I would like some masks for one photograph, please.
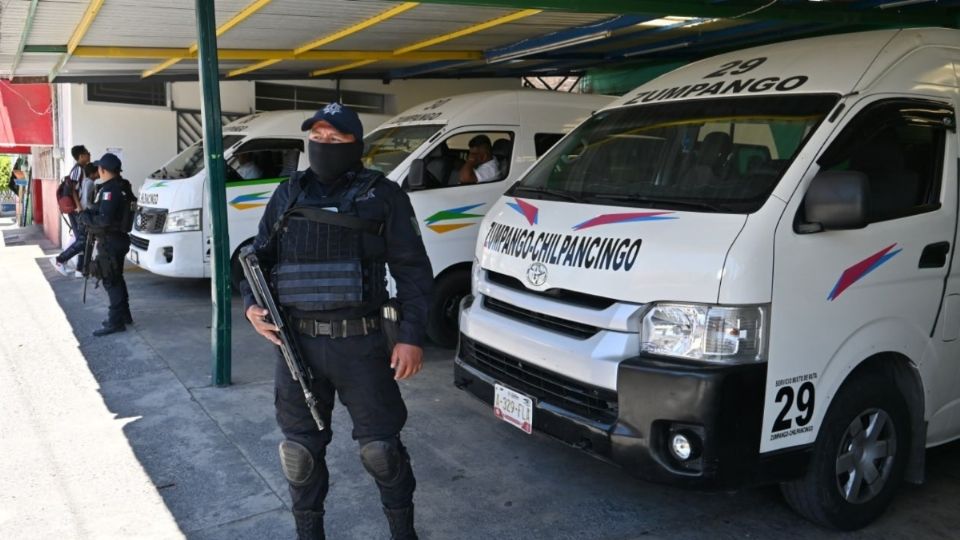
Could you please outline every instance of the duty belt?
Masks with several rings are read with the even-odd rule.
[[[295,319],[295,327],[299,333],[312,337],[328,336],[334,338],[344,338],[361,335],[366,335],[380,328],[380,322],[378,318],[368,317],[359,319],[332,321],[324,321],[309,319]]]

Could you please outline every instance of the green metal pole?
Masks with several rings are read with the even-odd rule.
[[[212,229],[212,249],[211,254],[213,318],[212,323],[212,383],[217,386],[228,386],[231,381],[231,295],[230,260],[225,185],[226,171],[223,156],[216,27],[214,0],[195,0],[198,40],[198,65],[203,97],[202,104],[204,136],[205,165],[209,195]]]

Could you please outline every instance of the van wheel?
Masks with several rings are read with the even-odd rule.
[[[428,314],[427,333],[433,342],[442,347],[451,349],[456,347],[459,335],[459,308],[460,302],[470,291],[470,270],[456,270],[443,276],[435,283],[433,297]]]
[[[821,427],[806,474],[802,479],[780,485],[782,492],[789,505],[802,516],[822,526],[849,531],[864,527],[882,514],[891,501],[903,478],[908,456],[911,430],[907,408],[897,388],[879,373],[867,373],[845,384],[835,398]]]

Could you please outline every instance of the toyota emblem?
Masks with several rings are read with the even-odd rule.
[[[529,283],[537,287],[539,287],[545,284],[547,276],[547,269],[545,265],[541,263],[534,263],[528,268],[526,276]]]
[[[142,230],[144,227],[144,222],[145,220],[143,214],[139,214],[136,219],[136,227],[134,227],[138,230]]]

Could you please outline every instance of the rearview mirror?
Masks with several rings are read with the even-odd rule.
[[[425,188],[425,167],[423,159],[416,159],[411,162],[407,177],[407,186],[410,191],[421,190]]]
[[[800,233],[813,233],[828,230],[839,230],[858,229],[866,226],[869,203],[869,189],[868,178],[864,173],[856,171],[820,171],[811,183],[804,198],[804,223],[797,228]]]

